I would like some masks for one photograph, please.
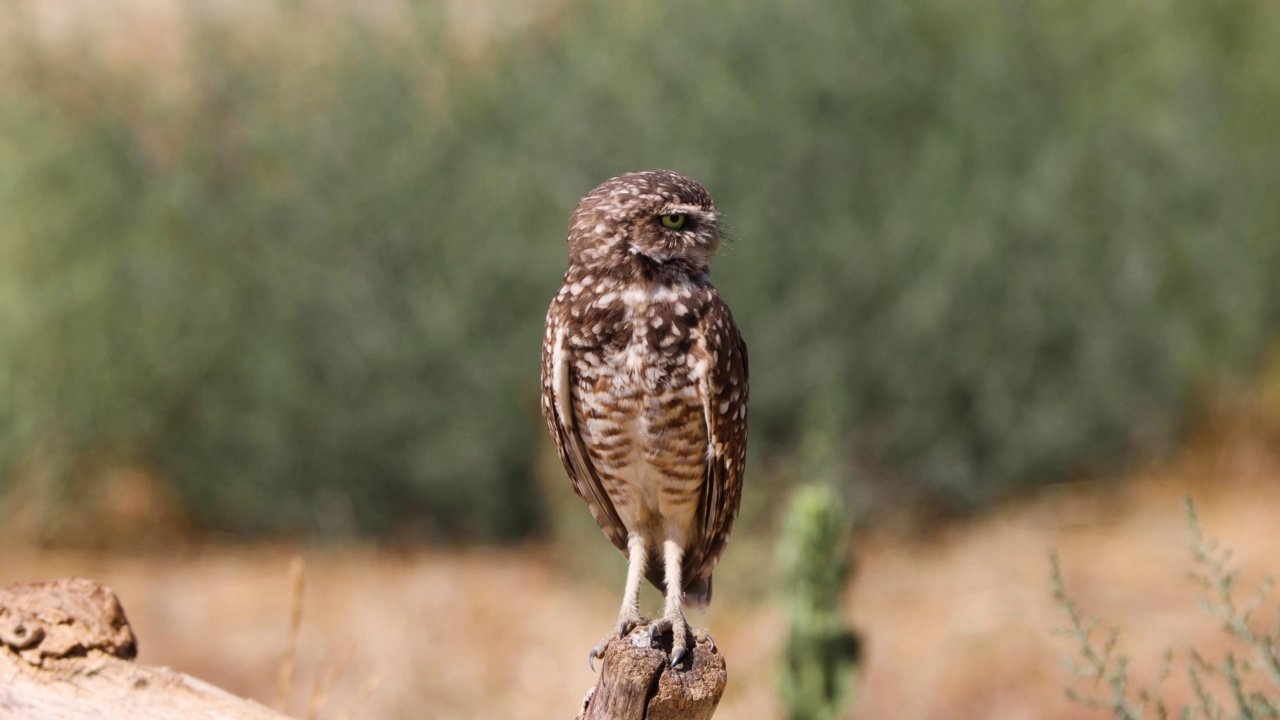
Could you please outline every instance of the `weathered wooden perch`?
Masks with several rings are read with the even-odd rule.
[[[647,627],[642,625],[625,638],[613,640],[606,649],[598,683],[587,693],[577,720],[710,720],[728,682],[724,658],[706,637],[698,639],[689,659],[683,660],[677,668],[668,667],[672,641],[669,632],[657,637],[657,646],[650,646]]]
[[[94,580],[68,578],[46,583],[19,584],[0,590],[0,720],[133,720],[174,720],[203,717],[231,720],[286,720],[284,716],[177,671],[134,664],[138,644],[115,594]]]

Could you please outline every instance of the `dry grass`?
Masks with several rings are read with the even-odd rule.
[[[1280,445],[1273,424],[1254,417],[1203,440],[1177,463],[1113,489],[1082,485],[1059,488],[987,518],[911,543],[880,536],[863,538],[848,613],[867,641],[857,718],[1077,718],[1089,713],[1063,699],[1069,643],[1050,631],[1065,620],[1050,598],[1047,556],[1058,549],[1069,589],[1086,611],[1122,627],[1121,646],[1134,660],[1135,681],[1154,674],[1163,650],[1197,646],[1213,658],[1228,641],[1197,605],[1197,591],[1187,579],[1189,535],[1178,503],[1184,492],[1195,495],[1205,531],[1234,547],[1246,587],[1279,568]],[[574,568],[576,553],[550,546],[521,549],[391,555],[372,549],[306,550],[306,585],[294,676],[286,706],[294,716],[394,718],[568,718],[594,677],[586,665],[586,651],[613,620],[621,576],[621,557],[612,560],[607,580],[591,580]],[[141,661],[175,667],[271,705],[276,698],[281,659],[289,646],[293,548],[209,549],[141,557],[26,551],[5,552],[0,582],[80,575],[98,578],[117,590],[141,639]],[[785,625],[773,601],[735,592],[733,578],[724,577],[715,606],[704,619],[729,660],[731,680],[717,719],[780,718],[773,690],[774,662]],[[741,543],[729,551],[761,555],[763,544]],[[737,557],[725,569],[743,572],[750,558]],[[1171,694],[1185,692],[1174,679]]]

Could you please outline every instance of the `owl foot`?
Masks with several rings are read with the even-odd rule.
[[[650,643],[660,633],[670,630],[672,634],[672,645],[670,666],[674,668],[684,659],[688,651],[689,638],[691,634],[696,640],[704,636],[709,640],[710,636],[703,631],[696,631],[689,626],[680,608],[676,606],[673,610],[668,610],[664,616],[655,620],[648,628]]]
[[[590,650],[588,658],[589,667],[594,671],[594,659],[603,658],[605,650],[612,640],[625,637],[635,628],[644,624],[649,621],[638,613],[633,611],[624,613],[619,617],[616,629],[609,632]]]

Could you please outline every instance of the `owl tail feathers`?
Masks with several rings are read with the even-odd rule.
[[[687,607],[695,609],[701,612],[705,612],[709,606],[712,596],[712,578],[710,574],[706,576],[693,578],[684,590],[682,598],[683,604]]]

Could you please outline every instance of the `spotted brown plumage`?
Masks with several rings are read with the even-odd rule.
[[[630,560],[617,635],[645,622],[637,606],[642,575],[665,593],[665,613],[650,629],[673,631],[672,665],[686,652],[688,630],[681,604],[704,608],[711,602],[713,570],[723,553],[740,504],[747,431],[748,372],[746,348],[728,308],[711,283],[707,264],[720,246],[719,219],[709,194],[692,179],[663,170],[626,174],[607,181],[582,199],[571,216],[568,239],[569,268],[547,314],[542,367],[542,410],[569,477],[605,534]],[[601,655],[608,636],[591,653]]]

